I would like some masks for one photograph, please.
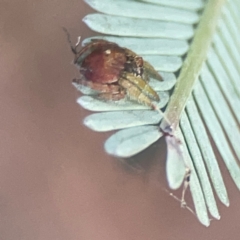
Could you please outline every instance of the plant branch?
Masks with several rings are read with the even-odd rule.
[[[171,97],[167,108],[165,112],[166,119],[170,122],[163,121],[161,125],[162,129],[170,124],[173,130],[177,128],[181,115],[190,96],[195,82],[198,78],[203,64],[207,58],[207,54],[213,38],[217,25],[218,20],[221,14],[221,10],[226,0],[209,0],[204,10],[194,37],[188,53],[186,58],[184,62],[176,85],[173,93]]]

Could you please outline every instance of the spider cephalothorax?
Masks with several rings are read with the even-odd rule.
[[[92,40],[89,44],[84,47],[78,52],[73,47],[73,51],[75,55],[74,63],[79,67],[81,76],[74,82],[86,86],[98,92],[99,97],[109,100],[118,100],[123,98],[126,96],[132,100],[137,101],[142,104],[148,105],[154,108],[152,101],[160,101],[158,94],[152,89],[148,83],[149,81],[149,76],[162,81],[161,77],[155,69],[147,62],[135,53],[127,48],[123,48],[114,43],[103,40]]]

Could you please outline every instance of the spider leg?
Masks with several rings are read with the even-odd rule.
[[[147,75],[144,71],[141,77],[145,82],[149,83],[150,80],[148,74]]]
[[[109,92],[107,93],[101,93],[97,95],[98,98],[104,100],[118,101],[119,100],[124,99],[126,95],[125,96],[125,92],[121,91],[114,93]]]
[[[156,71],[152,65],[146,61],[143,60],[141,56],[140,58],[137,54],[130,50],[125,48],[125,51],[127,55],[134,57],[136,62],[138,66],[139,67],[143,67],[143,72],[146,72],[145,76],[143,78],[145,79],[143,80],[150,81],[146,79],[148,79],[148,74],[151,77],[160,81],[163,81],[163,79],[160,74]]]
[[[139,88],[132,83],[125,79],[119,79],[119,84],[125,88],[126,90],[127,96],[128,94],[129,99],[136,101],[137,101],[141,104],[143,104],[149,106],[153,109],[156,108],[153,105],[152,100],[151,102],[150,98],[143,94]]]
[[[108,84],[96,83],[89,81],[86,80],[82,78],[78,79],[74,79],[73,82],[75,84],[77,84],[88,87],[95,91],[99,92],[99,94],[104,93],[111,93],[115,94],[119,92],[120,91],[120,87],[118,85],[112,84]]]
[[[158,94],[154,91],[146,81],[140,77],[135,75],[131,73],[123,73],[122,76],[122,78],[127,79],[129,83],[139,89],[141,93],[142,93],[151,99],[156,101],[160,101]],[[127,85],[130,85],[127,82],[123,81],[122,80],[123,84],[127,86],[126,87],[121,84],[124,88],[128,90],[128,86]]]
[[[152,65],[146,61],[144,61],[143,66],[145,72],[146,70],[147,75],[149,75],[151,77],[160,81],[163,81],[163,79],[160,74],[156,71]]]
[[[141,104],[143,104],[149,106],[153,109],[156,109],[156,107],[153,103],[151,99],[153,99],[157,101],[159,101],[159,97],[155,91],[142,79],[139,77],[137,77],[132,74],[125,74],[125,77],[123,76],[120,78],[118,82],[120,86],[122,86],[125,90],[129,98],[133,100],[137,101]]]
[[[74,79],[73,82],[75,84],[88,87],[97,92],[99,93],[93,95],[97,96],[100,99],[106,100],[110,100],[115,101],[125,98],[125,93],[119,85],[111,84],[107,84],[95,83],[82,79]]]

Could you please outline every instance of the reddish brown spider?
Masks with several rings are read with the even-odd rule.
[[[80,70],[80,79],[74,80],[74,83],[89,87],[98,92],[98,97],[108,100],[120,100],[126,96],[130,99],[149,106],[155,109],[155,105],[151,101],[160,101],[158,94],[152,89],[148,83],[149,81],[149,76],[162,81],[162,78],[156,70],[147,62],[142,59],[142,58],[132,51],[126,48],[122,48],[115,43],[102,40],[93,40],[79,51],[76,50],[79,44],[77,42],[76,47],[72,47],[72,51],[74,52],[75,56],[74,62]]]
[[[99,97],[108,100],[119,100],[127,96],[130,99],[149,106],[154,109],[159,111],[159,112],[164,118],[167,123],[170,124],[169,121],[161,111],[152,101],[160,101],[158,94],[149,86],[149,76],[163,82],[162,78],[159,74],[153,67],[152,65],[145,61],[142,58],[132,51],[126,48],[122,48],[115,43],[99,39],[93,40],[79,51],[76,50],[80,42],[80,38],[75,47],[71,46],[71,48],[75,56],[74,62],[80,71],[80,78],[73,80],[75,86],[86,86],[96,91]],[[172,149],[173,147],[179,156],[182,154],[180,149],[181,141],[175,137],[174,133],[170,125],[168,125],[169,129],[165,128],[163,131],[160,127],[160,131],[167,137],[174,140],[170,141]],[[182,199],[179,199],[172,194],[170,195],[180,201],[182,206],[193,212],[186,204],[184,199],[186,190],[189,184],[191,171],[186,165],[186,171],[183,191],[182,194]],[[71,43],[69,35],[66,29],[64,29],[68,36],[68,41]]]

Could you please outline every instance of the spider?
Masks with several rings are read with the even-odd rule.
[[[80,78],[73,80],[74,85],[80,85],[88,87],[97,92],[98,97],[105,100],[111,100],[116,101],[126,97],[131,100],[136,101],[141,104],[149,106],[153,109],[157,109],[153,103],[153,101],[159,102],[160,100],[158,94],[149,86],[149,77],[152,77],[158,80],[163,81],[162,77],[159,74],[149,63],[132,51],[126,48],[121,47],[115,43],[104,40],[96,39],[93,40],[79,51],[76,50],[80,42],[80,38],[75,47],[70,47],[75,55],[74,62],[80,71]]]
[[[181,140],[176,137],[171,126],[170,122],[157,106],[152,101],[160,101],[158,94],[149,86],[149,76],[160,81],[164,81],[161,76],[153,67],[153,66],[129,49],[121,47],[115,43],[99,39],[94,39],[79,51],[76,50],[80,43],[80,37],[75,47],[72,46],[68,32],[64,29],[68,36],[68,40],[71,46],[72,51],[75,55],[74,60],[74,64],[80,69],[80,78],[72,80],[75,86],[85,86],[96,91],[98,96],[103,99],[116,101],[127,97],[132,100],[151,107],[151,108],[160,112],[167,124],[161,131],[168,141],[171,147],[176,151],[178,156],[183,158],[181,147],[182,143]],[[182,203],[181,206],[186,208],[194,213],[192,209],[187,206],[185,200],[185,194],[189,185],[191,172],[190,168],[186,164],[186,172],[184,178],[184,183],[181,200],[172,194],[169,194]]]

